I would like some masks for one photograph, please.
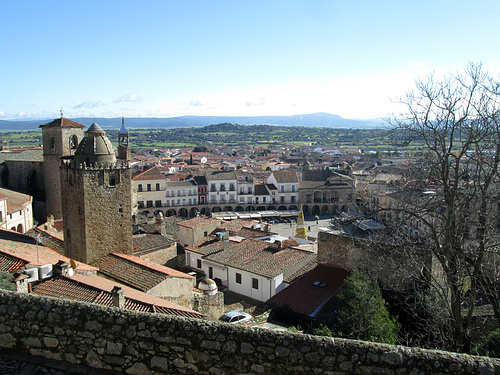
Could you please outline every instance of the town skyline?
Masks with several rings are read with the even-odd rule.
[[[4,21],[0,27],[5,58],[0,63],[4,91],[0,95],[0,119],[56,118],[63,107],[64,117],[172,117],[188,115],[205,116],[241,116],[296,115],[319,112],[334,113],[345,118],[366,119],[391,116],[401,110],[392,102],[414,87],[415,79],[424,79],[433,71],[438,79],[447,73],[462,71],[469,61],[482,61],[495,78],[500,72],[500,54],[495,47],[495,16],[500,9],[500,4],[494,1],[441,3],[426,1],[415,4],[397,4],[387,1],[376,3],[360,2],[355,6],[334,1],[314,2],[298,1],[254,2],[242,1],[237,3],[192,1],[188,3],[152,1],[142,4],[131,2],[57,2],[42,3],[32,2],[26,7],[13,3],[3,3]]]

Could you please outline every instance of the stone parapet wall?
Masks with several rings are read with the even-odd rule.
[[[332,375],[351,374],[409,374],[413,375],[454,373],[469,374],[500,374],[500,360],[436,351],[298,334],[286,332],[277,332],[213,322],[146,313],[139,313],[94,305],[52,299],[31,295],[0,291],[0,348],[13,350],[53,359],[131,374],[328,374]]]

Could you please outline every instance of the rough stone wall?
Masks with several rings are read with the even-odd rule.
[[[355,237],[320,231],[318,234],[318,263],[330,263],[339,265],[353,269],[358,269],[366,271],[371,277],[380,281],[384,289],[393,290],[403,290],[417,278],[421,277],[421,268],[424,263],[431,269],[431,258],[426,256],[424,252],[417,252],[411,249],[405,249],[404,247],[391,245],[384,242],[378,242],[374,240]]]
[[[141,252],[142,253],[134,253],[134,255],[138,256],[143,259],[159,264],[172,268],[177,268],[178,264],[177,255],[177,243],[173,241],[171,246],[166,248],[157,250]]]
[[[88,263],[100,258],[111,252],[132,254],[132,217],[130,169],[126,167],[98,167],[82,168],[66,165],[61,169],[62,177],[61,185],[65,191],[62,197],[63,203],[65,246],[66,256],[76,260]],[[112,184],[110,177],[115,177]]]
[[[218,292],[214,295],[210,295],[199,293],[195,293],[193,298],[192,309],[201,313],[213,319],[218,319],[225,313],[224,296],[222,292]]]
[[[319,337],[231,325],[215,322],[146,313],[139,313],[74,302],[51,299],[33,295],[0,291],[0,348],[8,349],[77,364],[84,364],[95,368],[113,370],[128,374],[301,374],[374,374],[415,375],[456,373],[465,374],[500,374],[500,360],[450,353],[333,338]]]
[[[177,277],[170,277],[165,280],[148,291],[147,290],[147,294],[153,295],[176,303],[187,307],[191,307],[191,303],[193,292],[193,288],[195,287],[196,279],[194,278],[190,279]]]

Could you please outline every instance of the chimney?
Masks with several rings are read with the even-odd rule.
[[[62,260],[60,260],[54,265],[53,266],[53,275],[54,277],[59,276],[68,276],[69,274],[69,268],[70,264]]]
[[[160,235],[165,237],[166,235],[166,231],[163,214],[164,213],[160,212],[156,215],[155,216],[155,228],[156,230]]]
[[[124,308],[125,302],[124,290],[120,287],[116,286],[112,289],[111,293],[112,295],[113,305],[114,307],[123,308]]]
[[[27,279],[30,277],[26,274],[18,273],[13,274],[13,282],[15,282],[16,286],[16,291],[22,293],[28,293],[29,289]]]

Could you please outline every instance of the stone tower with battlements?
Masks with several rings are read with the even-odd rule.
[[[67,257],[89,264],[111,252],[127,254],[132,254],[132,201],[131,170],[127,160],[117,160],[112,145],[99,125],[93,123],[85,133],[84,137],[77,147],[74,157],[63,159],[61,170],[61,186],[63,190],[62,199],[64,226],[64,250]]]
[[[44,171],[47,215],[52,215],[56,220],[62,218],[60,170],[61,158],[70,156],[74,154],[80,141],[81,141],[84,135],[83,131],[84,125],[62,117],[40,126],[42,131],[43,147],[43,155],[44,161],[43,165]]]

